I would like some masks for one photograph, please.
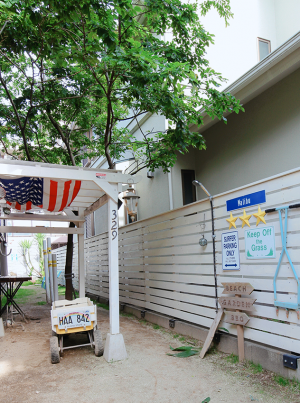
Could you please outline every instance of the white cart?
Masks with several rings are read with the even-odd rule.
[[[66,300],[60,300],[52,303],[51,313],[52,336],[50,339],[50,344],[51,362],[54,364],[60,362],[60,357],[65,349],[87,346],[91,346],[95,351],[95,355],[99,357],[103,355],[103,343],[101,333],[99,329],[97,329],[97,306],[92,303],[90,299],[85,297],[86,298],[78,298],[72,301]],[[73,334],[71,333],[86,333],[89,341],[88,343],[64,347],[63,339],[65,335]]]

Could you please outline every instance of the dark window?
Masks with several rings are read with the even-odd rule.
[[[182,180],[183,201],[183,205],[189,204],[195,202],[196,200],[196,194],[195,187],[192,183],[193,180],[195,180],[195,171],[193,170],[181,170]]]

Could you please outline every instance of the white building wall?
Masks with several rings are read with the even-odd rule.
[[[220,88],[225,88],[248,70],[258,63],[258,59],[257,38],[260,37],[271,41],[271,49],[274,50],[277,46],[275,15],[274,0],[231,0],[231,6],[234,16],[230,21],[230,25],[226,28],[224,20],[220,18],[218,14],[215,10],[211,10],[205,17],[201,17],[205,29],[209,32],[215,35],[214,44],[209,47],[206,56],[210,63],[210,66],[229,81]]]
[[[278,46],[279,46],[291,37],[300,30],[300,22],[299,18],[300,14],[300,0],[274,0],[275,8],[276,29],[277,35]]]

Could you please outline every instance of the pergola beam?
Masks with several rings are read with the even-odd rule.
[[[85,222],[84,218],[80,218],[74,215],[74,219],[66,215],[56,215],[44,214],[46,215],[38,214],[27,214],[13,213],[9,215],[0,216],[1,221],[2,220],[14,220],[45,221],[67,222]]]
[[[15,226],[0,226],[0,233],[34,233],[55,234],[78,234],[83,235],[84,233],[84,228],[80,228],[58,227],[31,227],[25,226],[27,227]]]
[[[84,214],[85,217],[89,215],[93,212],[95,211],[107,203],[109,198],[107,198],[109,197],[105,194],[87,208],[85,209]]]

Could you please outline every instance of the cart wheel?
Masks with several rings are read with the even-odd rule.
[[[58,343],[58,339],[56,336],[52,336],[50,339],[50,345],[51,363],[54,364],[59,363],[60,361],[60,357]]]
[[[99,357],[103,355],[104,348],[103,345],[102,336],[100,330],[94,330],[94,338],[95,350],[95,354],[98,358]]]

